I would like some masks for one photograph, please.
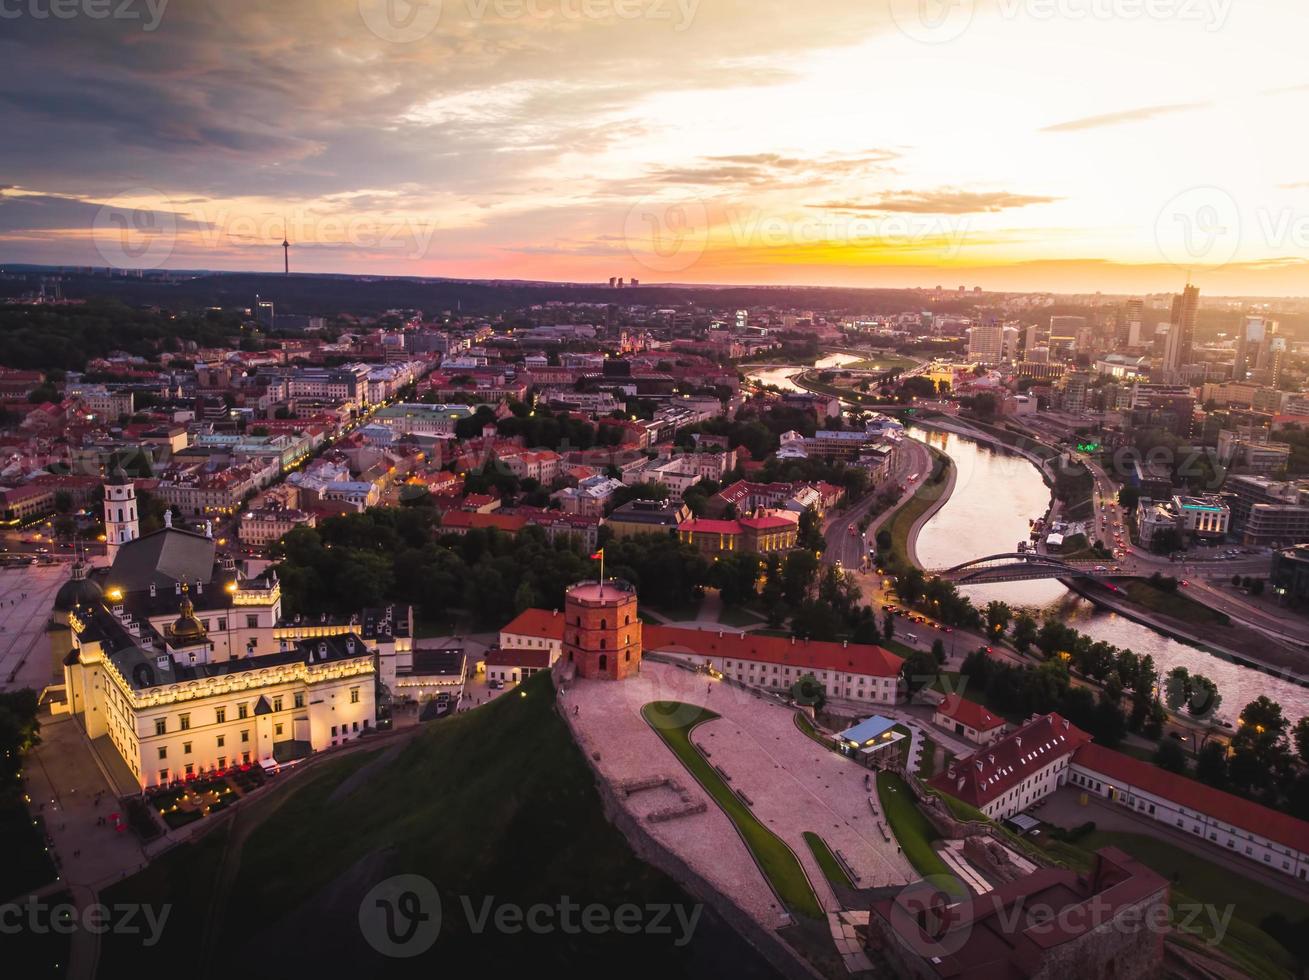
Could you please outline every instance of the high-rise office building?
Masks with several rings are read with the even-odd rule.
[[[1169,338],[1165,345],[1164,374],[1170,378],[1180,375],[1182,366],[1191,362],[1194,340],[1194,333],[1198,310],[1199,290],[1197,286],[1188,284],[1182,293],[1174,298],[1170,320]]]
[[[1233,370],[1233,380],[1239,382],[1245,380],[1251,367],[1252,353],[1256,358],[1265,335],[1266,325],[1262,317],[1253,316],[1247,317],[1238,330]]]
[[[1004,327],[1000,324],[995,322],[972,326],[968,332],[968,358],[981,364],[992,365],[1002,363],[1004,354]]]
[[[1074,354],[1077,349],[1077,339],[1079,335],[1086,327],[1086,318],[1079,316],[1051,316],[1050,321],[1050,334],[1048,344],[1052,356],[1058,355],[1068,357]]]
[[[1128,300],[1126,311],[1127,335],[1127,347],[1132,348],[1140,347],[1143,343],[1144,305],[1144,301],[1140,299]]]

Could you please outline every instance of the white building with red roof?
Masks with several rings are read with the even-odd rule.
[[[1006,723],[1003,718],[998,717],[981,705],[956,694],[948,695],[936,708],[933,717],[933,723],[978,745],[988,745],[1003,735]]]
[[[710,630],[702,630],[646,624],[643,637],[645,651],[676,658],[694,666],[711,669],[741,683],[766,689],[785,690],[810,673],[822,685],[829,697],[878,704],[893,704],[899,699],[902,658],[876,645],[813,641]]]
[[[969,755],[952,760],[946,769],[931,780],[930,785],[974,807],[995,820],[1007,819],[1020,812],[1066,783],[1074,751],[1090,741],[1090,736],[1057,713],[1052,712],[1031,719],[1012,733]]]
[[[1309,822],[1252,802],[1099,745],[1087,743],[1074,752],[1068,782],[1090,794],[1115,802],[1145,819],[1154,820],[1174,830],[1204,840],[1217,847],[1303,881],[1309,880]]]

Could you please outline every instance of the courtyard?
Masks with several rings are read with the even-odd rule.
[[[789,921],[785,909],[737,827],[702,782],[697,781],[642,714],[654,702],[674,702],[659,716],[662,729],[685,728],[692,743],[758,822],[793,853],[825,914],[842,908],[829,882],[830,866],[824,869],[805,834],[816,835],[844,862],[858,888],[904,884],[918,877],[891,836],[884,835],[870,800],[877,801],[868,770],[823,748],[795,725],[795,710],[769,698],[682,668],[646,660],[638,677],[620,683],[575,680],[568,683],[559,700],[581,746],[611,785],[618,787],[636,780],[675,776],[710,805],[701,812],[662,822],[643,822],[643,826],[668,850],[686,862],[766,928],[773,929]],[[649,810],[636,794],[622,802],[638,820]]]

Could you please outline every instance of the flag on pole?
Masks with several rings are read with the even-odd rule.
[[[601,549],[595,553],[591,554],[590,557],[593,560],[599,560],[603,559],[604,553],[604,549]]]

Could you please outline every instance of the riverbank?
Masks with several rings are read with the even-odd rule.
[[[940,460],[944,469],[944,477],[939,492],[907,530],[904,552],[909,562],[916,567],[921,567],[917,554],[917,541],[919,533],[929,520],[947,503],[955,488],[958,473],[957,468],[949,457],[932,448],[933,460]]]
[[[1309,677],[1301,672],[1309,655],[1286,645],[1275,643],[1257,631],[1236,622],[1222,629],[1235,631],[1235,635],[1222,637],[1226,641],[1243,640],[1260,650],[1259,656],[1253,657],[1248,653],[1240,652],[1223,642],[1215,642],[1215,629],[1206,629],[1203,636],[1186,623],[1151,611],[1093,581],[1077,579],[1060,579],[1062,585],[1093,604],[1178,641],[1194,646],[1212,655],[1246,668],[1252,669],[1301,686],[1309,687]]]
[[[884,528],[891,536],[891,549],[894,554],[904,556],[912,565],[917,565],[916,548],[916,537],[923,526],[948,500],[955,486],[956,468],[948,456],[926,445],[932,461],[932,473],[913,495],[904,500],[897,508],[884,515],[873,530],[874,534]]]

